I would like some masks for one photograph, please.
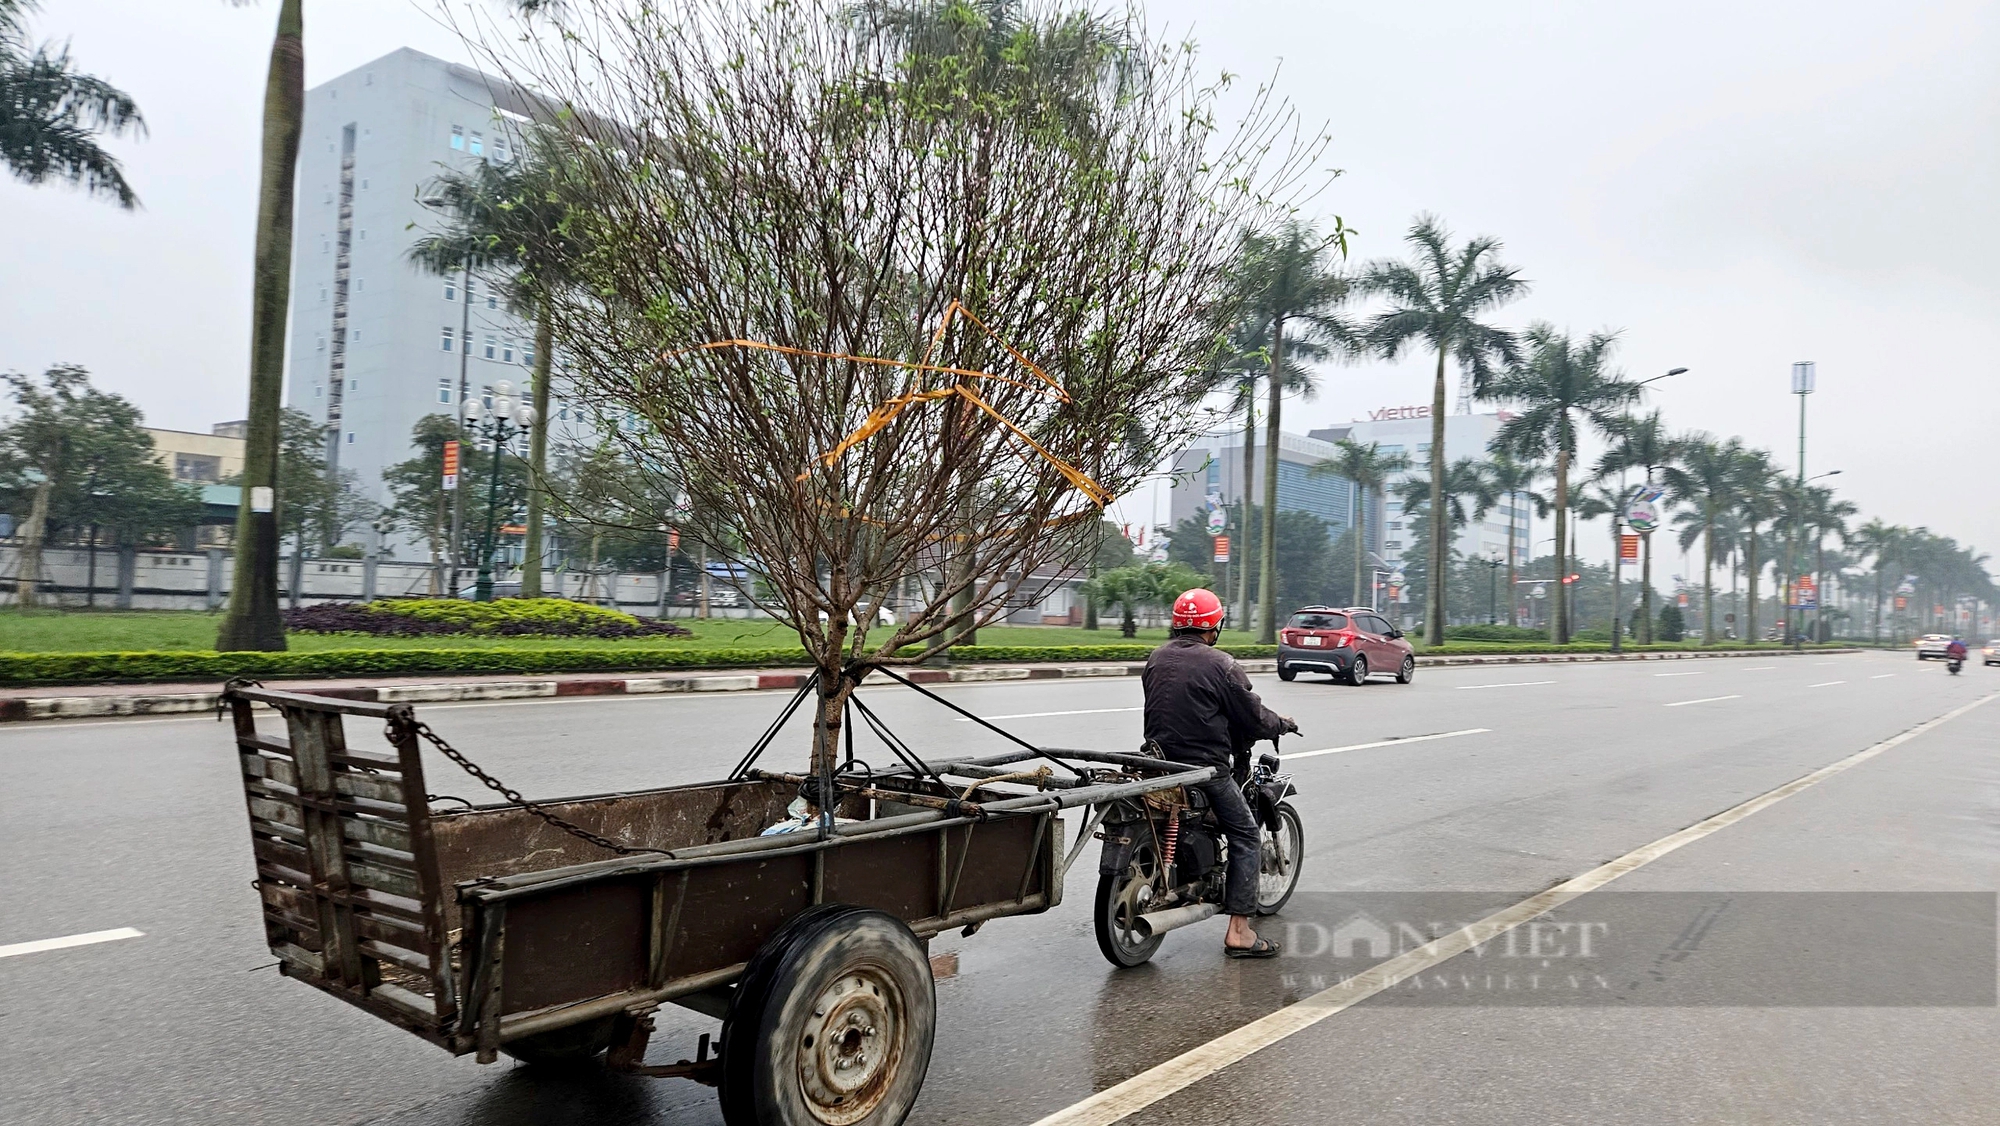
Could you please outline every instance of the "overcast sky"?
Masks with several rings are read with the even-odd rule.
[[[1821,391],[1811,400],[1810,471],[1842,470],[1837,487],[1870,515],[2000,549],[2000,269],[2000,5],[1988,3],[1686,2],[1672,5],[1474,0],[1386,3],[1154,0],[1151,21],[1192,32],[1210,66],[1258,78],[1282,63],[1278,86],[1335,138],[1329,162],[1345,171],[1316,205],[1359,229],[1356,258],[1397,254],[1413,214],[1434,211],[1461,234],[1495,234],[1534,286],[1530,296],[1498,314],[1503,324],[1545,319],[1578,332],[1622,329],[1622,364],[1637,378],[1687,366],[1652,397],[1675,427],[1743,437],[1795,465],[1797,401],[1787,394],[1790,362],[1816,360]],[[63,190],[0,182],[0,369],[29,370],[75,361],[142,406],[152,424],[197,430],[244,413],[250,258],[262,88],[276,1],[241,8],[218,0],[47,0],[31,31],[70,42],[79,65],[133,93],[152,127],[148,141],[115,143],[145,208],[131,215]],[[428,16],[428,0],[305,0],[309,86],[404,46],[463,61],[469,54]],[[1327,368],[1318,401],[1287,406],[1286,429],[1299,431],[1429,399],[1422,359]]]

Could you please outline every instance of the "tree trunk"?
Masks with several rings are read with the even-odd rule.
[[[1568,480],[1569,452],[1559,448],[1556,455],[1555,483],[1556,487],[1555,508],[1554,557],[1558,572],[1551,640],[1559,645],[1569,641],[1570,625],[1566,596],[1567,586],[1563,581],[1566,576],[1568,517]],[[1434,442],[1440,442],[1433,449],[1435,464],[1442,440],[1434,434]],[[1440,367],[1438,388],[1440,399],[1442,395],[1442,366]],[[1440,622],[1438,638],[1442,639],[1442,627]],[[1438,491],[1434,477],[1433,493]]]
[[[286,642],[277,599],[279,538],[275,503],[268,512],[253,511],[255,490],[277,486],[296,168],[302,122],[304,87],[301,0],[283,0],[271,53],[263,115],[263,132],[253,284],[253,320],[246,437],[234,550],[234,575],[230,597],[216,643],[219,650],[284,650]]]
[[[1353,506],[1354,516],[1353,527],[1356,538],[1354,583],[1352,593],[1353,605],[1362,605],[1363,578],[1365,555],[1365,507],[1364,502],[1367,489],[1357,482],[1353,486]],[[1368,601],[1372,605],[1372,596]]]
[[[1874,643],[1880,644],[1881,622],[1884,596],[1883,591],[1883,583],[1884,569],[1882,563],[1878,560],[1874,599],[1873,625],[1871,632],[1871,638]]]
[[[16,584],[16,602],[19,607],[26,608],[37,604],[38,588],[42,568],[43,546],[53,481],[45,474],[35,491],[30,512],[22,533],[22,542],[17,569]]]
[[[535,330],[535,363],[532,371],[534,416],[531,423],[526,524],[520,598],[538,598],[542,596],[543,521],[545,502],[544,478],[546,467],[550,389],[550,354],[552,347],[552,320],[548,300],[544,298],[537,302],[537,320]]]
[[[1232,544],[1232,551],[1241,561],[1237,564],[1240,586],[1238,596],[1240,629],[1252,629],[1251,576],[1255,560],[1250,551],[1249,519],[1255,464],[1255,381],[1253,377],[1245,391],[1245,416],[1242,476],[1240,490],[1239,510],[1242,514],[1238,529],[1239,537],[1243,542],[1239,550]]]
[[[1758,640],[1757,624],[1758,616],[1758,584],[1760,565],[1757,552],[1758,540],[1756,525],[1752,522],[1747,529],[1747,537],[1745,567],[1746,575],[1746,615],[1743,639],[1747,642],[1754,643]]]
[[[1715,511],[1713,501],[1704,508],[1704,582],[1703,586],[1704,602],[1704,645],[1713,645],[1716,641],[1714,625],[1714,588],[1712,580]]]
[[[1281,313],[1274,318],[1268,394],[1269,400],[1266,424],[1266,441],[1260,566],[1258,627],[1260,644],[1276,644],[1277,590],[1276,565],[1277,501],[1282,391],[1282,365],[1285,319]]]
[[[1509,626],[1519,626],[1519,617],[1516,598],[1518,590],[1516,564],[1516,529],[1520,504],[1519,493],[1509,494],[1509,514],[1507,552],[1507,569],[1509,577],[1510,611]]]
[[[1443,482],[1445,471],[1445,417],[1446,395],[1445,373],[1448,349],[1441,346],[1438,353],[1431,410],[1432,436],[1430,455],[1430,517],[1432,534],[1426,571],[1428,592],[1426,610],[1425,640],[1427,645],[1442,645],[1445,639],[1446,569],[1450,545],[1450,519],[1444,505]],[[1558,565],[1563,559],[1560,538],[1556,546]],[[1562,517],[1558,514],[1558,534],[1559,538]],[[1558,598],[1558,622],[1562,621]]]

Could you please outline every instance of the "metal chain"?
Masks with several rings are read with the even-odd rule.
[[[537,817],[553,827],[587,842],[620,855],[630,855],[643,853],[671,855],[667,850],[626,845],[585,829],[551,812],[489,774],[450,745],[425,723],[411,717],[403,721],[413,733],[427,740],[442,754],[484,785],[500,794],[510,802]],[[398,740],[398,719],[391,718],[386,732],[392,743]]]

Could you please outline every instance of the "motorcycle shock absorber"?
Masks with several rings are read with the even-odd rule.
[[[1180,827],[1179,811],[1177,810],[1168,814],[1163,848],[1162,867],[1171,884]]]

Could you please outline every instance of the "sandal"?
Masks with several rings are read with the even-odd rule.
[[[1225,943],[1224,949],[1226,957],[1234,959],[1263,959],[1277,956],[1281,950],[1281,943],[1259,936],[1254,943],[1246,947],[1232,946]]]

